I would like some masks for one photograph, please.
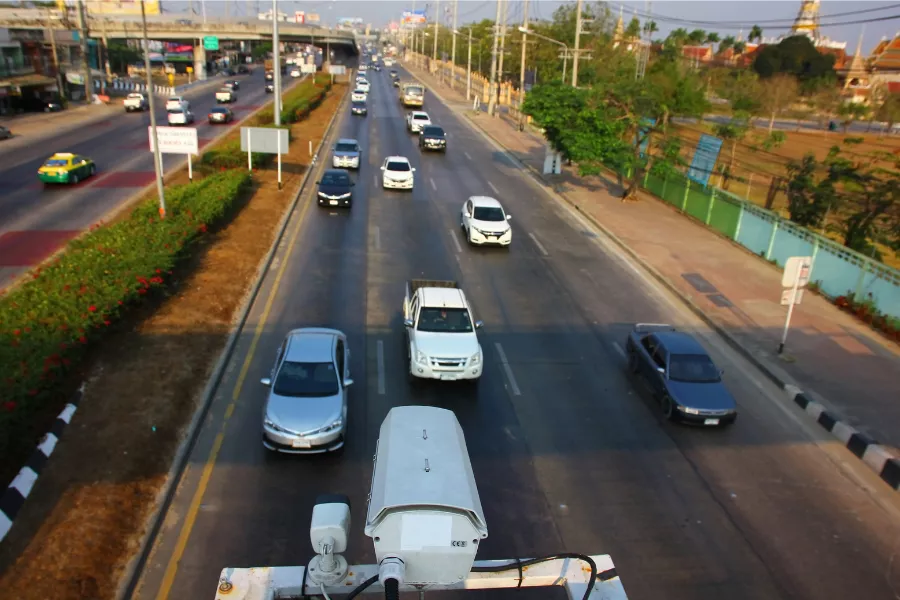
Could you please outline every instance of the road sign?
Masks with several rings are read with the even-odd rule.
[[[203,46],[205,50],[219,50],[219,41],[218,37],[212,36],[203,36]]]
[[[289,134],[287,129],[266,128],[254,127],[242,127],[240,131],[241,141],[241,150],[244,152],[251,152],[273,154],[287,154],[289,149]]]
[[[180,154],[191,154],[195,155],[199,154],[199,147],[197,129],[193,128],[185,127],[158,126],[156,129],[161,153]],[[152,127],[148,127],[151,152],[155,151],[153,143],[153,138]]]
[[[794,292],[794,288],[787,288],[782,290],[781,300],[780,304],[783,306],[788,306],[791,301],[791,297]],[[797,305],[801,304],[802,299],[804,291],[803,289],[796,289],[796,295],[794,299],[794,304]]]
[[[300,69],[301,73],[308,74],[312,74],[316,73],[317,69],[315,64],[301,64]]]
[[[810,270],[812,262],[812,257],[789,257],[785,264],[782,281],[783,288],[790,288],[796,285],[801,288],[805,287],[809,281]]]
[[[337,65],[329,64],[329,73],[333,75],[346,75],[346,65]]]

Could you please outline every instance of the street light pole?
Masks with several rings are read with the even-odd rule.
[[[574,52],[573,60],[572,83],[572,87],[577,87],[579,58],[580,37],[581,33],[582,25],[583,0],[577,0],[576,17],[576,26]]]
[[[471,94],[471,72],[472,50],[472,29],[473,28],[469,27],[468,38],[467,68],[466,87],[466,96],[467,102],[470,98]]]
[[[149,43],[147,31],[145,0],[141,0],[142,32],[144,50],[145,76],[147,84],[147,91],[153,148],[157,191],[159,200],[159,213],[161,220],[166,217],[166,209],[164,193],[161,152],[158,139],[152,78]]]
[[[277,0],[273,0],[273,64],[275,91],[273,100],[274,116],[274,124],[276,127],[281,125],[281,106],[282,100],[280,52]],[[328,59],[330,64],[330,55]]]
[[[526,52],[527,44],[528,14],[528,0],[524,0],[524,4],[523,8],[524,12],[523,25],[525,31],[522,31],[522,46],[521,53],[520,76],[520,83],[518,99],[519,99],[519,104],[520,130],[524,130],[525,117],[522,111],[522,106],[524,102],[525,88],[524,90],[525,82]]]
[[[62,99],[66,98],[64,82],[60,70],[58,53],[55,36],[55,29],[53,26],[53,17],[48,9],[48,25],[49,29],[53,61],[56,81],[59,95]]]
[[[503,70],[505,54],[505,45],[507,30],[508,8],[508,0],[501,0],[503,5],[502,15],[500,29],[500,39],[498,65],[498,85],[502,84],[504,70]]]
[[[93,94],[89,56],[89,49],[86,23],[85,6],[84,0],[79,0],[76,11],[78,23],[80,42],[83,58],[84,85],[85,87],[85,101],[89,104],[92,102]]]
[[[496,81],[497,81],[498,52],[500,29],[500,23],[502,15],[502,0],[497,0],[497,5],[494,29],[494,34],[491,63],[489,101],[488,106],[488,113],[493,116],[497,99]]]
[[[455,82],[456,57],[457,39],[458,30],[457,32],[458,3],[458,0],[454,0],[453,11],[453,33],[451,49],[451,67],[450,86],[452,90]]]
[[[437,0],[436,15],[435,17],[434,28],[433,57],[432,58],[432,74],[437,63],[438,38],[439,36],[440,12],[440,0]]]

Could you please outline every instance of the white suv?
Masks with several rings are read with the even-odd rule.
[[[496,199],[486,196],[472,196],[464,204],[461,211],[460,223],[469,244],[478,245],[492,245],[509,246],[511,242],[511,227],[509,223],[511,216],[505,213],[501,205]]]
[[[166,105],[166,111],[170,110],[177,109],[183,106],[188,109],[190,106],[189,102],[182,96],[173,96],[168,98]]]
[[[412,111],[407,116],[407,127],[410,132],[417,133],[421,133],[423,128],[432,124],[428,113],[421,111]]]
[[[400,156],[390,156],[385,159],[384,164],[380,167],[383,174],[383,189],[407,189],[412,190],[414,185],[414,173],[416,169],[412,167],[407,158]]]

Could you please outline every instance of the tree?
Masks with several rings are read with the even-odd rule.
[[[803,35],[797,35],[786,38],[776,45],[765,47],[757,53],[753,63],[753,69],[763,78],[768,78],[778,74],[789,74],[795,76],[800,82],[817,87],[836,82],[836,76],[834,72],[835,57],[830,54],[823,54],[818,51],[809,38]]]
[[[865,118],[869,111],[868,107],[860,103],[846,102],[841,104],[838,110],[838,114],[843,118],[841,122],[843,129],[843,133],[847,133],[849,127],[854,122]]]
[[[701,45],[705,43],[707,38],[707,32],[701,29],[695,29],[689,34],[687,40],[693,45]]]
[[[624,34],[626,39],[629,40],[640,38],[641,32],[641,26],[640,21],[635,17],[631,19],[628,25],[625,29]]]
[[[704,43],[710,45],[710,49],[712,49],[712,45],[720,41],[720,36],[715,32],[709,32],[706,37]]]
[[[736,55],[742,55],[746,49],[746,43],[742,41],[736,41],[733,46]]]
[[[834,86],[829,86],[821,89],[811,96],[809,102],[820,119],[820,123],[825,130],[829,122],[837,111],[842,101],[840,90]]]
[[[747,39],[751,42],[755,40],[758,42],[762,40],[763,34],[763,30],[758,25],[754,25],[751,29]]]
[[[654,33],[659,31],[657,23],[651,20],[646,23],[644,30],[650,34]]]
[[[143,55],[140,51],[125,44],[119,43],[110,43],[107,48],[108,58],[112,70],[122,73],[127,71],[128,65],[138,63],[143,60]]]
[[[728,69],[728,76],[724,78],[716,89],[719,96],[729,100],[732,110],[757,115],[761,113],[761,87],[758,76],[753,71]]]
[[[740,141],[744,139],[751,128],[750,115],[741,111],[737,111],[728,122],[715,125],[714,130],[715,135],[731,143],[731,150],[729,166],[729,171],[733,170],[735,161],[736,147]]]
[[[687,30],[683,28],[678,28],[673,30],[672,30],[666,38],[664,43],[666,47],[673,48],[679,48],[685,45],[689,37]]]
[[[769,116],[768,132],[772,133],[776,117],[795,102],[799,94],[799,88],[796,78],[790,75],[779,74],[761,81],[761,95],[759,99],[763,113]]]
[[[735,41],[735,36],[726,36],[720,40],[718,47],[717,53],[720,54],[724,53],[728,49],[734,47]]]
[[[876,119],[882,122],[886,122],[888,127],[888,131],[891,131],[895,123],[900,122],[900,96],[894,94],[888,93],[884,99],[875,111]]]
[[[801,161],[792,161],[787,165],[788,180],[786,189],[790,219],[800,226],[820,229],[824,219],[835,200],[835,193],[833,181],[827,178],[819,182],[816,181],[816,174],[820,166],[814,155],[810,153],[805,155]]]
[[[266,42],[253,47],[251,51],[251,55],[256,62],[266,59],[273,50],[272,43]]]

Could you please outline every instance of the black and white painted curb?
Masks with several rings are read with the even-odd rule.
[[[518,166],[549,193],[575,209],[623,250],[651,275],[679,298],[731,346],[785,392],[787,396],[823,428],[844,444],[847,449],[861,460],[885,482],[895,490],[900,491],[900,457],[888,448],[848,424],[822,404],[809,398],[800,388],[787,382],[764,362],[710,317],[694,301],[648,263],[638,254],[586,211],[563,195],[556,193],[553,187],[537,169],[521,161],[503,144],[457,109],[432,88],[430,92],[452,111],[461,117],[461,121],[503,150],[513,163]],[[406,67],[410,74],[424,84],[415,72]]]
[[[802,390],[790,384],[783,386],[789,398],[802,409],[823,428],[844,444],[847,449],[859,458],[885,482],[895,490],[900,489],[900,459],[893,452],[870,437],[844,422],[836,415],[820,403],[810,399]]]
[[[28,497],[67,425],[71,422],[83,395],[84,385],[83,383],[72,399],[58,416],[51,429],[45,436],[27,462],[0,497],[0,542],[5,538],[12,526],[14,520]]]

